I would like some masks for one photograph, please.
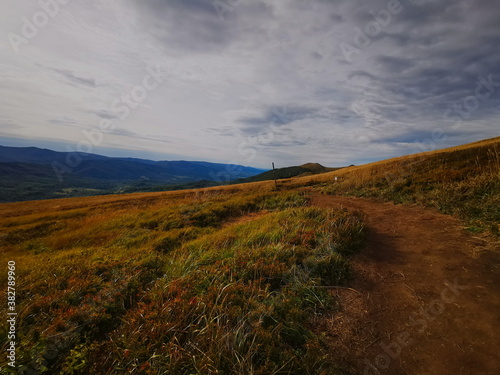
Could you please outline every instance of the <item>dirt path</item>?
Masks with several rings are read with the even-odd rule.
[[[429,209],[396,205],[358,198],[327,196],[315,193],[312,197],[312,204],[323,207],[344,207],[365,213],[368,230],[367,247],[353,259],[356,276],[350,289],[338,289],[334,291],[340,298],[340,313],[318,319],[318,330],[325,333],[339,361],[354,374],[466,374],[499,375],[500,369],[500,251],[493,252],[485,246],[492,246],[465,231],[458,220]]]

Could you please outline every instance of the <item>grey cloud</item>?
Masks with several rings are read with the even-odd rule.
[[[106,133],[109,134],[121,136],[131,137],[135,137],[139,135],[138,133],[123,129],[116,128],[112,128],[108,130],[107,129]]]
[[[69,81],[78,85],[83,85],[89,87],[93,87],[91,88],[97,87],[97,81],[93,78],[81,77],[73,72],[68,70],[62,69],[51,69],[55,72],[61,75],[67,79]]]
[[[210,52],[226,48],[239,37],[244,36],[248,33],[259,31],[252,27],[254,23],[244,26],[240,19],[240,15],[247,19],[252,18],[257,19],[272,15],[272,8],[260,1],[246,2],[240,2],[233,5],[226,3],[226,7],[217,6],[216,2],[203,0],[181,1],[154,0],[146,2],[140,2],[136,6],[147,10],[150,33],[168,47],[186,51]],[[221,13],[224,19],[219,18]]]
[[[344,17],[342,15],[334,13],[333,12],[330,16],[331,20],[336,23],[341,23],[345,21]]]
[[[113,120],[119,118],[120,116],[115,113],[110,112],[106,110],[88,110],[86,112],[97,116],[102,119],[109,120]]]
[[[238,139],[254,138],[266,133],[272,124],[279,125],[274,138],[260,149],[259,164],[270,157],[281,158],[282,162],[324,154],[326,160],[334,150],[345,150],[342,158],[356,160],[387,156],[386,151],[402,152],[410,149],[415,140],[428,138],[435,128],[442,128],[453,142],[486,137],[496,132],[500,101],[500,86],[468,116],[469,125],[455,131],[442,115],[475,95],[479,75],[500,81],[500,13],[497,2],[489,0],[401,0],[403,12],[393,15],[389,24],[347,63],[338,45],[343,41],[353,44],[354,27],[362,28],[374,19],[372,12],[387,9],[388,0],[243,0],[239,2],[223,1],[227,4],[237,4],[220,19],[212,0],[129,0],[112,2],[98,10],[83,2],[74,5],[82,11],[67,27],[68,35],[52,35],[49,29],[44,32],[53,49],[33,49],[33,55],[43,69],[31,70],[33,62],[0,52],[6,71],[19,64],[19,74],[4,74],[2,114],[29,129],[19,134],[40,133],[33,123],[43,121],[57,139],[59,126],[95,126],[97,121],[84,125],[88,118],[114,120],[117,115],[105,109],[116,97],[116,90],[96,90],[89,96],[89,90],[104,86],[95,77],[105,77],[106,82],[120,82],[122,86],[143,74],[144,60],[156,59],[162,62],[168,75],[160,86],[132,116],[115,124],[124,128],[111,131],[104,142],[112,142],[115,136],[121,142],[162,150],[161,140],[173,146],[181,142],[166,135],[174,134],[183,140],[177,149],[203,159],[208,148],[212,158],[229,158],[237,153]],[[116,11],[116,20],[110,20],[104,9]],[[220,100],[208,99],[210,91],[220,93]],[[70,129],[66,134],[80,136],[78,129]],[[83,43],[71,50],[73,38]],[[43,47],[43,38],[32,47]],[[50,84],[50,95],[44,88]],[[65,116],[57,116],[63,108]],[[56,44],[61,38],[67,43]],[[57,20],[63,25],[64,17]]]
[[[445,22],[448,23],[458,23],[462,21],[464,15],[461,9],[464,2],[463,0],[450,0],[428,1],[405,0],[401,2],[403,6],[403,11],[399,14],[395,16],[395,21],[403,23],[411,28],[421,28],[427,24],[440,24]]]
[[[140,139],[165,143],[172,143],[175,141],[174,138],[169,137],[160,135],[149,135],[145,134],[124,129],[114,128],[106,131],[106,134],[114,135],[119,136],[130,137],[136,139]]]
[[[412,59],[406,58],[401,58],[390,56],[385,55],[381,55],[376,58],[377,60],[383,67],[387,72],[394,73],[401,73],[408,69],[414,67],[415,63]]]
[[[313,58],[318,59],[323,59],[323,55],[320,53],[316,51],[315,51],[311,54]]]
[[[394,24],[399,27],[399,33],[393,37],[383,33],[384,37],[375,41],[364,51],[372,64],[364,70],[353,70],[348,74],[348,78],[365,86],[364,98],[368,101],[369,112],[380,116],[379,123],[385,121],[400,121],[433,119],[441,122],[445,110],[458,101],[462,101],[469,96],[473,96],[480,76],[487,77],[490,73],[497,77],[500,73],[500,51],[493,46],[500,44],[500,30],[479,24],[475,25],[474,35],[464,32],[464,24],[475,18],[498,18],[498,11],[496,16],[484,16],[484,10],[469,9],[465,1],[456,2],[444,1],[423,3],[415,2],[394,18]],[[498,93],[494,94],[487,101],[481,102],[480,109],[473,114],[476,119],[489,117],[498,102]],[[377,97],[385,97],[390,104],[385,106],[376,101]],[[483,1],[483,5],[491,8],[491,4]],[[383,52],[378,52],[376,47],[382,47]]]
[[[419,144],[423,142],[427,139],[430,139],[431,132],[428,130],[414,129],[416,130],[412,130],[401,132],[387,136],[378,137],[370,141],[377,143],[398,143]],[[448,132],[447,136],[451,135]]]
[[[247,117],[239,118],[237,121],[247,126],[249,130],[252,130],[259,127],[259,126],[277,124],[287,125],[312,115],[319,110],[316,108],[291,105],[279,106],[269,107],[262,111],[262,115],[258,117]]]
[[[267,146],[274,147],[285,147],[300,146],[304,146],[308,144],[306,141],[294,140],[290,140],[286,141],[275,141],[264,144]]]
[[[227,126],[225,127],[212,127],[204,129],[204,131],[208,133],[215,134],[218,136],[227,137],[233,137],[238,134],[235,127]]]
[[[9,130],[22,128],[26,128],[26,126],[16,124],[14,121],[7,119],[4,117],[0,117],[0,129],[5,130]]]
[[[49,122],[56,125],[63,125],[68,126],[66,125],[80,127],[84,126],[82,123],[75,119],[70,117],[62,116],[64,117],[61,117],[50,119],[47,121]]]

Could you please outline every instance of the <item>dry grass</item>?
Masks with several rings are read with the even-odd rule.
[[[486,231],[498,235],[500,220],[500,137],[452,148],[396,158],[360,166],[347,168],[334,172],[312,177],[292,180],[283,186],[293,188],[300,186],[316,186],[326,193],[376,198],[398,203],[413,204],[437,208],[443,213],[455,215],[467,223],[469,230],[477,232]],[[338,177],[338,182],[333,178]]]
[[[272,192],[263,184],[173,193],[140,194],[9,204],[1,205],[5,215],[0,219],[2,254],[2,262],[15,259],[17,266],[18,339],[18,365],[41,373],[81,374],[160,373],[183,374],[313,374],[328,373],[333,368],[319,338],[308,329],[308,323],[315,315],[334,308],[333,301],[320,285],[337,285],[349,278],[349,268],[345,256],[359,247],[363,237],[363,228],[360,218],[344,212],[305,208],[307,201],[303,194],[291,191]],[[0,337],[5,343],[7,333],[3,325]]]
[[[281,181],[281,192],[273,192],[274,181],[177,192],[149,193],[2,204],[0,226],[1,263],[15,259],[17,266],[18,340],[18,364],[41,373],[82,374],[332,374],[336,371],[320,338],[307,329],[316,315],[335,310],[335,302],[322,286],[340,285],[350,277],[346,257],[360,246],[363,239],[363,226],[360,218],[349,213],[304,207],[308,201],[299,188],[312,185],[326,193],[376,197],[401,203],[418,203],[460,216],[469,222],[470,229],[498,231],[500,199],[500,142],[499,138],[465,146],[394,159],[319,175]],[[0,338],[6,342],[6,332],[3,324]],[[0,307],[0,314],[5,314],[5,300]],[[0,275],[0,282],[6,283],[5,273]]]

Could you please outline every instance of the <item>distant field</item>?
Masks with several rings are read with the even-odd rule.
[[[328,194],[354,195],[435,207],[466,220],[469,230],[497,233],[500,220],[500,138],[461,147],[395,159],[318,175],[279,181],[279,192],[274,191],[274,182],[262,182],[177,192],[144,193],[0,204],[1,262],[15,260],[18,321],[18,364],[45,374],[159,374],[331,374],[338,373],[322,339],[310,326],[313,318],[336,309],[336,301],[327,290],[344,284],[352,277],[349,256],[362,247],[365,235],[363,217],[347,210],[308,207],[307,187]],[[2,325],[0,340],[7,342],[7,327]],[[6,301],[0,305],[0,314],[6,317]],[[7,285],[6,272],[0,274],[1,285]]]

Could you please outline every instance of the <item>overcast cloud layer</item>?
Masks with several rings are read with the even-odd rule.
[[[0,144],[44,146],[64,150],[69,147],[111,155],[215,161],[265,167],[274,161],[279,167],[317,161],[328,166],[355,164],[416,152],[466,143],[499,135],[500,95],[500,8],[494,0],[400,0],[381,1],[313,0],[152,0],[28,1],[6,0],[0,4]]]

